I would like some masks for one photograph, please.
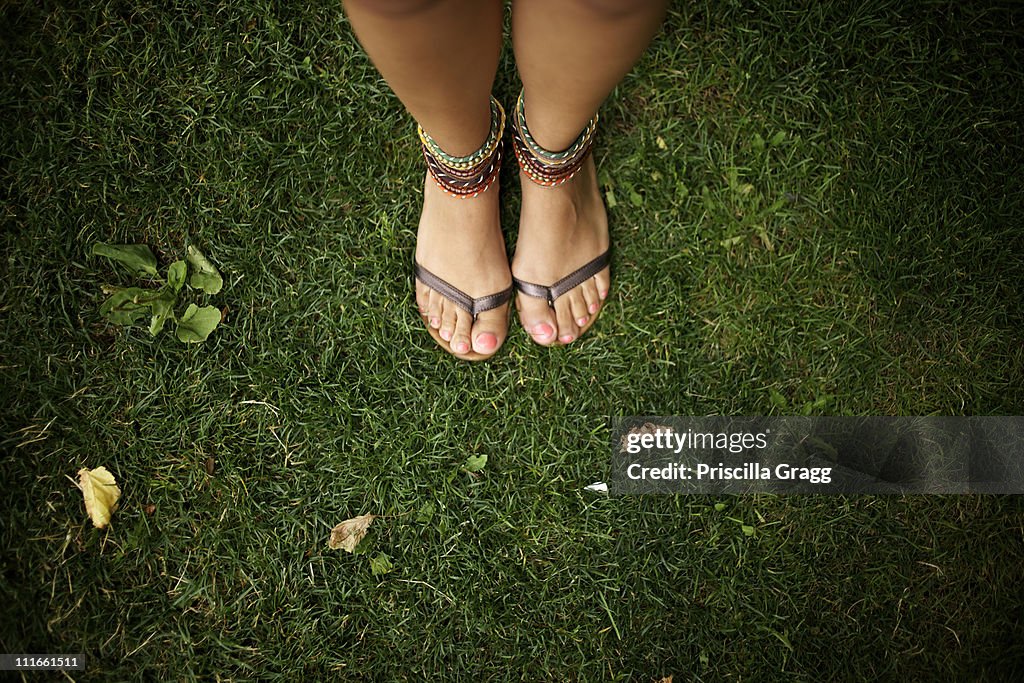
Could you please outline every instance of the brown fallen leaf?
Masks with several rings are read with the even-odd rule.
[[[83,494],[86,510],[96,528],[104,528],[109,522],[113,513],[117,508],[117,502],[121,494],[114,477],[104,466],[93,469],[83,468],[78,471],[79,481],[78,485]]]
[[[377,515],[366,514],[343,521],[332,529],[327,545],[332,549],[342,549],[351,553],[365,536],[370,525]]]
[[[673,683],[673,675],[669,675],[669,676],[663,678],[658,682],[661,683]]]

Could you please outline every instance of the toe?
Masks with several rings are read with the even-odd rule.
[[[579,335],[579,330],[576,320],[573,316],[569,295],[568,294],[561,297],[555,301],[555,312],[558,328],[558,340],[563,343],[567,344],[575,340]]]
[[[439,335],[446,341],[451,341],[456,324],[458,307],[453,303],[447,300],[442,299],[440,320]]]
[[[556,341],[557,324],[554,313],[545,300],[540,298],[519,294],[516,301],[521,323],[536,343],[547,346]]]
[[[427,311],[426,315],[429,326],[435,329],[439,329],[441,325],[441,321],[444,299],[440,294],[430,289],[428,298]]]
[[[473,325],[471,334],[472,340],[472,347],[475,352],[482,355],[491,355],[501,346],[507,333],[507,327],[508,315],[506,306],[499,307],[479,314],[476,321]]]
[[[597,288],[599,297],[602,301],[607,298],[610,288],[611,281],[610,278],[610,268],[605,268],[593,278]]]
[[[463,355],[469,353],[471,347],[470,336],[472,325],[472,318],[471,314],[459,308],[456,308],[455,318],[455,323],[449,346],[452,352],[459,355]]]
[[[425,317],[428,315],[430,296],[430,289],[417,279],[415,282],[415,295],[417,308],[421,316]]]
[[[577,325],[582,328],[589,322],[590,314],[587,309],[587,305],[583,295],[581,286],[578,286],[565,295],[568,301],[572,316]]]
[[[579,287],[586,304],[588,315],[592,317],[600,310],[601,302],[595,278],[591,278]]]
[[[421,317],[429,319],[430,313],[430,288],[429,288],[418,280],[416,282],[416,307],[419,311]]]

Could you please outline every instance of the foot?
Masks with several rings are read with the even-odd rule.
[[[474,298],[497,293],[511,286],[511,275],[500,225],[497,179],[487,190],[476,197],[461,199],[447,196],[428,175],[425,181],[423,208],[419,224],[415,258],[425,269]],[[492,356],[506,339],[508,324],[508,304],[480,313],[475,322],[471,314],[416,279],[415,289],[418,308],[433,337],[443,348],[461,359],[480,360]]]
[[[573,178],[556,187],[546,187],[535,184],[521,172],[522,198],[519,234],[511,270],[517,279],[541,285],[551,285],[602,254],[609,246],[607,216],[599,191],[592,154]],[[590,327],[599,312],[610,287],[610,270],[606,267],[596,275],[556,299],[553,308],[543,299],[516,292],[516,304],[520,319],[526,330],[539,345],[548,346],[571,343]]]

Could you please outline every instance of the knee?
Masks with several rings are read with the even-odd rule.
[[[642,12],[649,12],[652,7],[659,7],[664,4],[663,0],[574,0],[582,11],[602,19],[609,20],[623,19]]]
[[[411,18],[435,8],[445,0],[344,0],[345,6],[355,6],[364,13],[376,15],[387,18]]]

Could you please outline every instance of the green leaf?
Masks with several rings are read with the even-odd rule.
[[[221,313],[217,308],[210,306],[198,307],[191,303],[177,323],[176,335],[179,340],[186,343],[197,343],[205,341],[209,335],[217,326],[221,319]]]
[[[818,397],[812,404],[812,409],[822,409],[827,406],[834,396],[830,394],[826,394]]]
[[[156,260],[155,256],[149,247],[145,245],[116,245],[101,243],[97,243],[93,245],[92,254],[106,257],[122,263],[137,273],[157,276]]]
[[[193,287],[201,289],[208,294],[216,294],[221,290],[223,283],[222,277],[210,261],[196,248],[190,245],[187,248],[187,260],[195,269],[188,283]]]
[[[721,502],[719,502],[714,504],[714,509],[719,512],[724,511],[727,507],[725,503]]]
[[[747,536],[753,536],[755,532],[755,527],[748,525],[741,525],[741,529],[743,533]]]
[[[752,147],[757,151],[763,151],[765,147],[765,141],[759,133],[755,133],[752,142]]]
[[[785,397],[781,393],[774,389],[770,389],[770,402],[779,409],[784,410],[788,407],[788,403]]]
[[[770,144],[773,146],[777,146],[781,144],[785,139],[786,135],[784,131],[778,131],[770,140]]]
[[[150,306],[149,302],[146,298],[151,291],[135,287],[130,288],[118,289],[100,306],[100,313],[112,323],[122,325],[130,325],[145,315]]]
[[[766,630],[778,639],[786,648],[792,652],[794,649],[787,636],[785,633],[780,633],[776,631],[762,627],[763,630]]]
[[[701,187],[701,193],[702,199],[705,209],[711,212],[715,212],[717,208],[717,204],[711,195],[709,189],[706,185]]]
[[[168,269],[168,284],[176,295],[185,283],[187,275],[187,266],[184,261],[178,260],[171,264]]]
[[[164,327],[166,321],[173,316],[173,308],[177,298],[173,290],[168,287],[161,289],[160,295],[151,300],[152,315],[149,329],[151,336],[156,336]]]
[[[435,506],[432,501],[428,501],[423,505],[421,506],[416,517],[416,521],[420,523],[429,523],[432,519],[435,513]]]
[[[369,559],[372,575],[377,576],[387,574],[393,570],[393,565],[388,555],[379,552]]]
[[[469,472],[474,473],[483,469],[487,463],[488,457],[485,453],[479,456],[471,456],[467,457],[464,468]]]

